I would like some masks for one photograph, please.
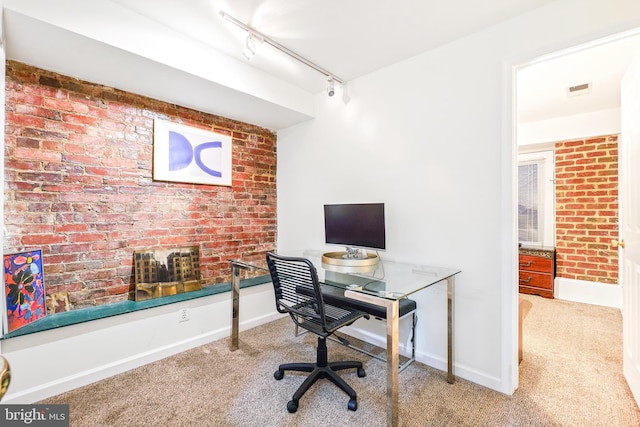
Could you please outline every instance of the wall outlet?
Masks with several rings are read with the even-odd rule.
[[[178,311],[178,322],[180,323],[185,322],[190,320],[190,312],[189,308],[183,308]]]

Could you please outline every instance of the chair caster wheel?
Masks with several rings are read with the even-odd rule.
[[[351,398],[353,399],[350,399],[347,406],[349,410],[354,411],[358,410],[357,409],[357,402],[356,398]]]
[[[357,376],[361,378],[366,376],[366,372],[365,372],[364,368],[358,368],[357,371]]]
[[[284,372],[280,370],[279,370],[274,373],[274,378],[277,380],[281,380],[284,376]]]
[[[287,409],[289,413],[294,413],[296,412],[298,408],[298,404],[296,401],[292,400],[287,403]]]

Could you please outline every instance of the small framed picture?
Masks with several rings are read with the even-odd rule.
[[[230,136],[163,120],[155,119],[154,124],[153,151],[153,176],[155,180],[189,183],[232,186],[232,140]]]
[[[6,327],[4,331],[8,333],[46,316],[46,300],[44,280],[42,254],[41,250],[35,250],[4,255],[4,271]]]
[[[200,266],[199,246],[195,246],[142,249],[134,251],[134,269],[136,289],[135,294],[135,301],[143,301],[149,299],[178,294],[202,289]]]

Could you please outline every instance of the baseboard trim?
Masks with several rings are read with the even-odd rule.
[[[454,376],[467,380],[488,388],[507,394],[507,392],[502,391],[503,387],[502,383],[499,378],[477,371],[459,363],[454,363]],[[385,349],[386,347],[386,336],[373,332],[362,327],[352,325],[342,329],[345,333],[353,337]],[[416,361],[439,370],[443,372],[443,380],[446,381],[446,375],[448,363],[447,358],[427,353],[416,349]],[[410,354],[411,350],[410,342],[403,340],[399,343],[399,353],[406,355]],[[406,330],[402,330],[401,335],[408,339],[408,334]],[[379,323],[384,325],[384,321]]]
[[[468,366],[458,362],[454,362],[453,371],[454,377],[460,378],[505,394],[513,394],[503,390],[504,386],[499,378],[474,369],[469,368]],[[443,380],[446,381],[446,377],[448,362],[445,358],[418,351],[416,353],[416,360],[424,364],[439,370],[443,372]]]
[[[618,308],[622,308],[622,293],[620,284],[604,284],[595,282],[556,277],[555,280],[555,286],[554,297],[558,299],[596,305]]]
[[[2,400],[2,404],[17,404],[34,403],[48,398],[113,376],[205,344],[219,340],[230,336],[230,327],[228,326],[161,347],[88,370],[50,382],[42,384],[14,393],[8,392]],[[262,316],[239,323],[240,331],[248,330],[258,326],[281,318],[282,314],[275,312]]]
[[[354,326],[347,326],[342,328],[342,332],[350,336],[381,348],[386,350],[386,336],[381,336],[374,332],[361,328]],[[409,357],[411,352],[411,348],[410,343],[401,342],[399,345],[399,354]]]

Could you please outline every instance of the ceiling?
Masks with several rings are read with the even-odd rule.
[[[545,5],[553,0],[494,0],[486,3],[473,0],[321,0],[91,0],[4,0],[4,20],[7,57],[47,69],[251,123],[277,130],[313,117],[312,96],[326,89],[327,77],[265,44],[258,45],[257,55],[248,61],[243,55],[246,32],[221,18],[220,11],[225,12],[347,82],[390,65]],[[569,114],[610,103],[619,93],[600,98],[600,89],[614,90],[622,67],[627,59],[615,61],[620,54],[627,58],[633,41],[617,51],[600,52],[606,59],[593,61],[585,50],[580,60],[545,61],[522,70],[519,79],[518,111],[520,120],[539,120],[547,114]],[[565,86],[593,82],[592,94],[567,101],[562,96]],[[218,75],[221,68],[230,71],[226,77]],[[191,52],[198,52],[198,63]]]
[[[479,2],[472,0],[450,0],[446,2],[427,0],[216,0],[111,0],[211,46],[217,50],[244,61],[243,50],[246,34],[219,17],[219,12],[223,11],[346,81],[351,80],[456,39],[493,25],[547,3],[552,0],[502,0],[487,2]],[[252,65],[278,77],[286,79],[311,92],[325,90],[326,78],[316,72],[310,73],[299,71],[299,64],[283,68],[281,55],[259,54],[250,61]],[[265,45],[258,49],[271,49]]]
[[[609,39],[597,41],[587,46],[579,46],[567,52],[560,52],[520,69],[517,74],[517,102],[518,120],[523,123],[567,116],[583,114],[601,110],[620,107],[620,83],[623,75],[633,57],[640,54],[640,34],[636,30],[633,34],[621,34]],[[579,95],[569,96],[568,88],[586,83],[590,85],[590,89]]]

